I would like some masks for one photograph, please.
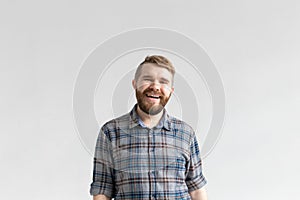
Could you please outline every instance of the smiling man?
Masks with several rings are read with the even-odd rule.
[[[105,123],[101,129],[97,140],[94,160],[93,181],[91,185],[90,192],[94,200],[111,199],[119,200],[132,199],[178,199],[207,200],[206,192],[204,187],[206,180],[202,173],[202,166],[197,139],[193,130],[188,124],[168,114],[165,107],[174,90],[173,86],[175,70],[171,62],[163,56],[154,55],[147,57],[137,68],[134,79],[132,83],[136,95],[137,103],[129,113]]]

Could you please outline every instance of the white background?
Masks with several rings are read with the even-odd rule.
[[[227,114],[222,136],[214,150],[204,161],[204,171],[208,182],[207,189],[210,200],[235,199],[233,200],[297,199],[299,195],[300,164],[299,159],[300,129],[298,123],[300,108],[299,54],[300,50],[300,6],[298,1],[259,0],[195,1],[154,0],[150,1],[133,0],[121,1],[68,1],[64,0],[40,1],[13,1],[3,0],[0,4],[0,67],[0,85],[1,89],[0,108],[1,132],[0,141],[1,158],[0,185],[0,199],[72,199],[76,200],[90,199],[88,191],[91,180],[92,158],[84,149],[77,135],[73,119],[72,102],[73,88],[82,63],[96,46],[112,36],[130,29],[144,27],[158,27],[179,31],[203,46],[216,65],[223,80],[227,99]]]

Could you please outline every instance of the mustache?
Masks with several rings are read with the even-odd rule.
[[[146,90],[142,93],[145,94],[150,93],[154,95],[163,96],[165,95],[160,92],[157,92],[154,90],[150,88],[146,88],[148,89],[144,89]]]

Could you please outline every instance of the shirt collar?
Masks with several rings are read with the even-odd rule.
[[[130,114],[130,118],[129,127],[130,129],[135,127],[139,125],[143,127],[146,127],[141,119],[137,113],[137,105],[136,103],[132,109],[129,114]],[[155,127],[158,128],[164,128],[168,130],[170,130],[170,126],[171,122],[170,123],[170,118],[165,108],[163,110],[163,114],[161,120],[159,122]]]

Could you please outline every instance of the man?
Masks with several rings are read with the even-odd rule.
[[[165,107],[174,90],[173,84],[175,71],[174,67],[168,59],[162,56],[155,55],[146,57],[144,61],[138,66],[132,84],[136,94],[137,103],[129,113],[105,123],[102,127],[97,140],[94,162],[93,179],[91,186],[90,192],[94,200],[111,199],[119,200],[128,199],[178,199],[207,200],[207,196],[204,187],[206,180],[203,175],[198,143],[193,129],[186,123],[167,114]]]

